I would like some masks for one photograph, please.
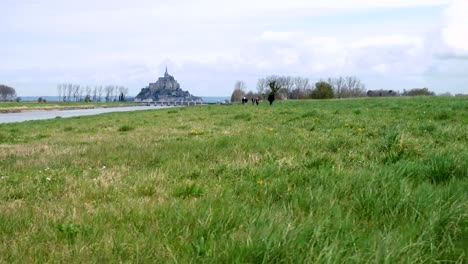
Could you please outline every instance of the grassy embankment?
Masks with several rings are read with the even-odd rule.
[[[468,249],[468,100],[464,98],[405,98],[280,102],[272,106],[209,106],[135,112],[0,125],[0,262],[168,262],[275,263],[324,263],[428,263],[442,261],[467,262]]]
[[[89,109],[99,107],[115,107],[128,106],[137,105],[132,102],[92,102],[88,103],[84,102],[47,102],[43,103],[35,102],[0,102],[0,113],[6,113],[19,112],[29,110],[49,110],[72,109]]]

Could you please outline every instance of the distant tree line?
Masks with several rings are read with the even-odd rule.
[[[256,92],[248,91],[245,82],[241,81],[236,81],[231,98],[231,102],[240,101],[243,97],[250,98],[256,98],[267,99],[272,93],[276,99],[327,99],[336,98],[371,97],[409,96],[433,96],[436,94],[427,88],[414,88],[409,90],[405,90],[401,93],[396,90],[371,90],[367,91],[364,83],[358,78],[354,76],[338,77],[334,78],[322,79],[314,83],[309,78],[272,75],[264,78],[260,78],[257,82],[256,88]],[[271,87],[275,87],[273,91]],[[441,94],[446,96],[448,94]]]
[[[335,78],[330,78],[313,83],[309,78],[273,75],[261,78],[257,81],[257,92],[248,91],[244,81],[237,81],[234,88],[231,98],[231,102],[239,101],[244,97],[250,98],[257,97],[265,99],[272,93],[279,99],[321,99],[338,98],[361,97],[366,96],[365,86],[360,79],[354,76],[341,77]],[[274,86],[277,91],[272,91],[272,83]]]
[[[128,88],[121,86],[110,85],[106,86],[93,86],[95,87],[76,85],[78,84],[63,83],[65,84],[58,84],[57,89],[59,101],[70,102],[78,102],[82,101],[87,102],[99,102],[106,101],[104,102],[119,101],[125,101],[128,94]]]
[[[404,89],[402,95],[405,96],[434,96],[435,94],[435,93],[431,91],[427,88],[415,88],[407,91],[405,90]]]
[[[16,100],[16,92],[14,88],[4,85],[0,84],[0,101],[5,101]]]

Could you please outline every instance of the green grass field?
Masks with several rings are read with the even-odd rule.
[[[466,263],[468,259],[468,98],[421,97],[417,98],[402,98],[275,102],[274,106],[260,105],[205,106],[108,114],[104,115],[0,125],[0,262],[32,263],[36,262],[103,263],[363,263]]]

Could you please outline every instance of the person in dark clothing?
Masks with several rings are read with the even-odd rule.
[[[255,98],[255,102],[258,107],[259,103],[259,98],[257,98],[259,97]]]
[[[272,93],[271,92],[268,96],[268,100],[270,104],[270,107],[275,99],[275,95]]]

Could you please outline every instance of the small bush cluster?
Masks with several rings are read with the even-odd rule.
[[[124,125],[120,127],[119,127],[118,131],[121,132],[126,132],[131,131],[135,129],[133,126],[129,125]]]

